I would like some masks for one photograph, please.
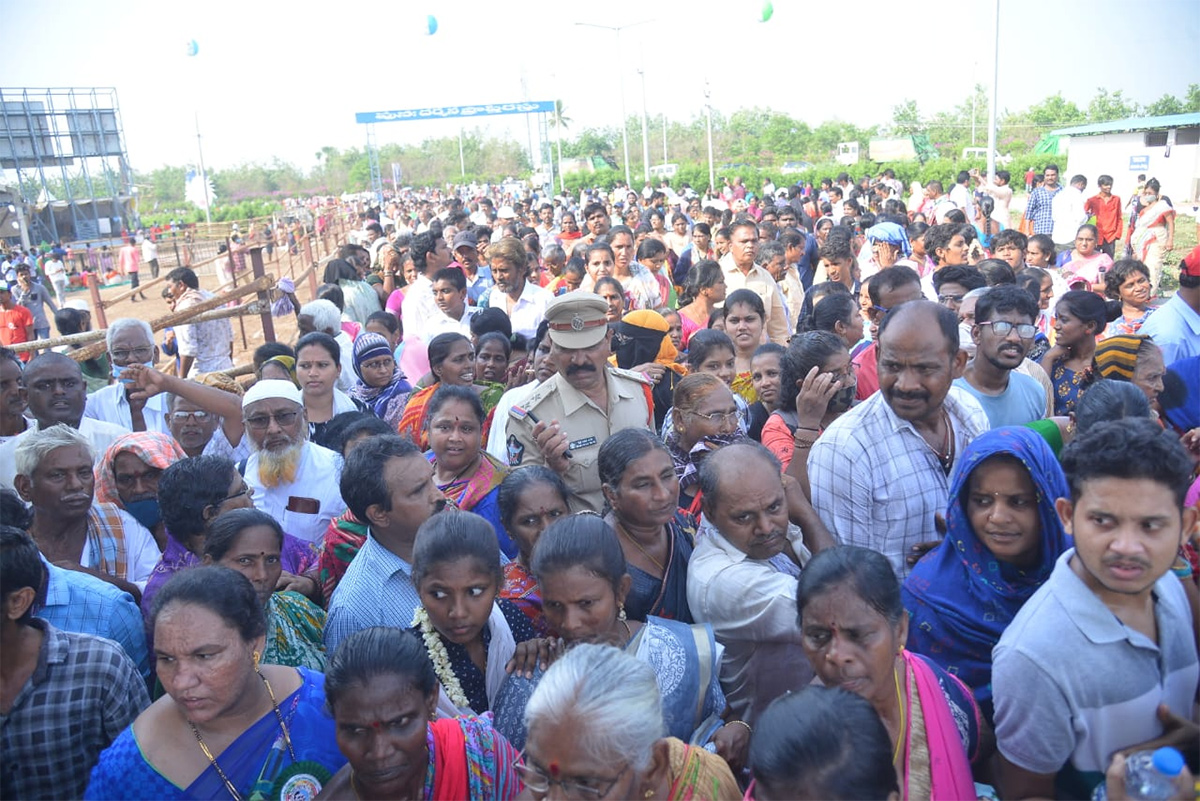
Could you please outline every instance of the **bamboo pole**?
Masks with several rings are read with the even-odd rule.
[[[210,310],[243,296],[268,289],[275,283],[273,274],[268,274],[255,281],[228,293],[211,298],[187,309],[166,315],[150,322],[152,330],[156,332],[170,326],[187,323],[202,312]],[[69,356],[77,361],[85,361],[97,357],[104,352],[104,344],[98,342],[75,351],[67,352]],[[48,346],[44,340],[38,343],[42,349]]]

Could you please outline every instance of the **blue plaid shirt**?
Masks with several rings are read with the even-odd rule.
[[[379,543],[370,532],[368,537],[350,564],[330,600],[324,632],[326,651],[331,656],[344,638],[362,629],[374,626],[385,626],[407,629],[411,627],[415,610],[422,605],[412,578],[412,566]]]
[[[1029,195],[1024,217],[1032,221],[1035,235],[1040,234],[1050,235],[1053,229],[1052,200],[1055,194],[1063,189],[1060,184],[1052,193],[1043,186],[1038,187]]]
[[[143,619],[138,607],[130,595],[111,584],[88,574],[56,567],[42,560],[48,572],[45,606],[36,615],[63,631],[92,635],[112,640],[121,646],[146,680],[150,678],[150,667]]]

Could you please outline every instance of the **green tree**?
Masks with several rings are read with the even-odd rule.
[[[1086,115],[1076,104],[1063,98],[1061,91],[1030,107],[1026,113],[1029,123],[1040,128],[1048,128],[1068,126],[1082,123],[1086,121]]]
[[[1189,85],[1186,95],[1185,102],[1185,112],[1200,112],[1200,84],[1193,83]]]
[[[925,127],[921,121],[920,115],[916,101],[911,99],[906,99],[899,104],[892,107],[891,130],[893,134],[899,136],[907,136],[925,132]]]
[[[1103,122],[1124,119],[1137,116],[1139,112],[1139,105],[1135,102],[1127,100],[1123,95],[1122,89],[1111,93],[1102,87],[1097,89],[1097,95],[1089,102],[1087,116],[1090,122]]]
[[[1183,101],[1166,92],[1162,97],[1145,107],[1144,111],[1147,116],[1161,116],[1185,113],[1186,110]]]

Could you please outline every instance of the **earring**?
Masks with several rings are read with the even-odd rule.
[[[654,791],[653,789],[650,789],[646,790],[643,797],[647,799],[652,798],[654,795]]]
[[[255,671],[258,672],[260,669],[260,660],[261,656],[259,651],[255,651],[252,653],[252,657]]]
[[[627,618],[625,608],[623,603],[619,607],[618,620],[622,622],[626,622]]]

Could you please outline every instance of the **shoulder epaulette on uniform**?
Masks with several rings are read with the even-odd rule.
[[[611,374],[636,381],[642,384],[653,385],[653,382],[643,373],[609,366]]]
[[[557,391],[556,383],[553,379],[549,379],[538,386],[531,395],[527,397],[523,403],[519,404],[520,412],[515,408],[510,409],[510,416],[516,419],[524,419],[525,415],[524,412],[534,408]]]

